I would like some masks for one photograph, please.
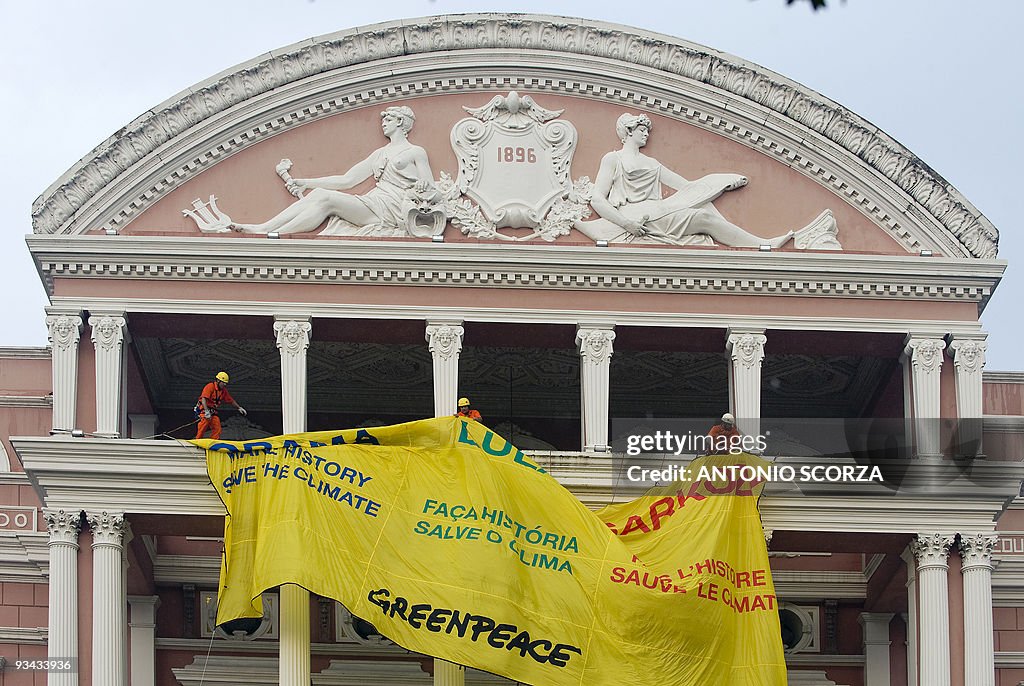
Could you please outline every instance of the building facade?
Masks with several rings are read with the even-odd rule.
[[[986,334],[978,319],[1004,272],[996,229],[955,189],[885,133],[817,93],[752,63],[668,36],[613,25],[541,16],[488,14],[427,18],[346,31],[276,50],[211,78],[151,109],[94,149],[38,198],[27,242],[48,293],[48,348],[0,349],[0,638],[5,684],[173,686],[199,684],[490,684],[505,680],[404,651],[333,601],[290,586],[266,595],[264,619],[214,626],[224,513],[192,438],[198,391],[222,369],[247,416],[223,411],[224,439],[245,439],[299,431],[387,424],[454,412],[458,396],[469,396],[490,426],[525,450],[588,505],[599,507],[622,495],[620,441],[636,422],[681,419],[700,424],[731,410],[746,434],[774,433],[766,453],[791,468],[883,466],[885,482],[769,483],[761,503],[793,684],[808,686],[1015,686],[1024,681],[1024,502],[1021,498],[1024,374],[984,371]],[[15,668],[45,658],[75,663],[67,672]]]

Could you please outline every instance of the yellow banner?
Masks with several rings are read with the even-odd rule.
[[[366,429],[298,434],[245,443],[203,441],[210,476],[228,511],[217,623],[263,614],[254,602],[262,592],[288,582],[337,600],[398,644],[415,651],[502,675],[527,684],[594,686],[785,686],[786,676],[775,596],[756,501],[759,487],[728,466],[765,464],[746,454],[703,458],[703,467],[721,466],[719,478],[698,478],[595,513],[509,443],[480,424],[451,417]]]

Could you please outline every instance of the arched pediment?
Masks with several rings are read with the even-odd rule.
[[[376,110],[413,99],[461,93],[469,105],[481,105],[495,92],[517,89],[541,99],[546,95],[582,98],[692,126],[766,156],[827,190],[879,228],[907,253],[927,249],[952,257],[995,258],[999,232],[958,191],[884,132],[824,97],[762,67],[704,47],[659,34],[604,23],[546,16],[481,14],[398,21],[311,39],[257,58],[199,84],[145,113],[95,148],[46,191],[33,205],[33,232],[43,234],[72,234],[125,227],[171,192],[227,158],[273,137],[327,117],[372,107]]]

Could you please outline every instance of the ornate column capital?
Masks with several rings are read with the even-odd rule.
[[[980,567],[992,569],[992,554],[998,542],[998,535],[994,534],[981,533],[967,534],[961,533],[959,546],[963,560],[962,570]]]
[[[943,362],[943,352],[946,343],[940,338],[918,337],[912,334],[907,337],[905,344],[904,353],[909,359],[915,372],[937,375],[941,370]]]
[[[732,362],[735,366],[747,369],[759,369],[765,356],[764,349],[767,339],[763,332],[729,329],[727,337],[726,349],[730,353]]]
[[[86,512],[86,517],[93,536],[93,547],[106,546],[121,548],[126,530],[126,522],[123,513],[102,511]]]
[[[68,511],[61,509],[44,508],[42,512],[49,534],[49,541],[51,545],[57,543],[69,544],[78,547],[78,539],[81,526],[81,511]]]
[[[958,372],[974,373],[982,371],[985,365],[985,357],[987,349],[987,341],[983,338],[976,338],[952,337],[948,347],[953,360],[955,368]]]
[[[577,331],[576,341],[580,355],[584,364],[596,365],[610,360],[613,353],[613,342],[616,336],[614,330],[609,326],[605,328],[593,328],[580,326]]]
[[[304,319],[275,319],[274,326],[277,346],[283,355],[297,356],[307,350],[310,342],[311,324],[308,318]]]
[[[98,351],[113,351],[123,341],[126,330],[126,321],[123,316],[113,315],[98,315],[90,315],[89,323],[92,328],[91,339]]]
[[[459,323],[428,323],[425,332],[429,350],[435,360],[450,361],[461,352],[464,333],[464,327]]]
[[[48,330],[48,340],[55,351],[65,352],[74,348],[79,343],[83,320],[80,314],[55,314],[47,315],[45,322]]]
[[[917,561],[919,570],[928,567],[948,567],[947,561],[950,549],[955,539],[955,534],[935,533],[919,533],[911,542],[911,548]]]
[[[766,546],[770,546],[773,537],[774,529],[763,528],[763,533],[766,544]]]

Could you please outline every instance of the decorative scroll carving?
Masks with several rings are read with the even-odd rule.
[[[482,108],[463,107],[471,116],[456,123],[451,132],[452,146],[459,163],[458,177],[454,181],[444,173],[438,185],[446,202],[446,209],[454,224],[466,235],[480,239],[526,240],[537,237],[550,241],[568,233],[572,223],[589,214],[586,204],[589,193],[589,181],[583,178],[573,185],[569,176],[572,157],[577,141],[577,129],[569,122],[558,118],[563,110],[552,111],[542,107],[530,96],[521,97],[515,90],[504,96],[496,96]],[[536,229],[532,235],[517,238],[497,231],[504,227],[524,227]]]
[[[335,604],[336,612],[336,626],[338,633],[336,640],[340,642],[352,642],[362,645],[392,645],[392,641],[381,634],[372,624],[353,615],[341,603]]]
[[[277,346],[283,353],[292,356],[296,356],[308,349],[310,339],[311,323],[307,321],[292,320],[274,321],[274,329],[277,339]]]
[[[428,342],[428,348],[435,360],[449,361],[461,351],[464,332],[464,326],[443,324],[441,325],[428,325],[426,329],[426,335]]]
[[[50,543],[59,542],[77,544],[79,534],[81,526],[81,511],[66,511],[62,509],[52,509],[44,508],[42,512],[46,523],[50,538]]]
[[[911,542],[910,546],[919,566],[928,565],[946,565],[950,548],[954,542],[955,536],[951,534],[933,533],[917,534]]]
[[[738,333],[729,335],[728,343],[733,363],[747,369],[759,368],[764,358],[764,346],[767,340],[765,335],[750,333]]]
[[[101,316],[97,321],[90,317],[90,323],[92,327],[92,331],[91,338],[98,351],[112,352],[123,340],[123,334],[126,324],[124,317]]]
[[[910,340],[905,348],[905,352],[910,358],[915,371],[930,374],[936,374],[940,372],[943,361],[942,353],[946,344],[940,339],[932,339],[916,338]]]
[[[973,339],[954,339],[948,347],[953,354],[954,365],[957,371],[971,373],[981,371],[985,365],[985,356],[987,349],[987,342]]]
[[[68,351],[78,343],[83,322],[81,317],[76,315],[51,315],[46,318],[46,324],[48,328],[49,340],[55,351]]]
[[[609,360],[613,353],[613,342],[616,336],[615,331],[604,329],[582,329],[578,330],[576,339],[583,364],[588,365],[598,365]]]
[[[803,250],[842,250],[842,246],[837,237],[838,229],[836,222],[831,210],[826,209],[820,215],[804,228],[797,231],[794,236],[794,247]]]
[[[963,558],[963,567],[972,566],[992,566],[992,553],[998,543],[998,536],[994,534],[975,533],[977,534],[961,534],[959,547]]]
[[[93,538],[93,545],[105,545],[121,547],[126,529],[126,523],[123,513],[113,513],[105,511],[99,512],[87,512],[87,519]]]

